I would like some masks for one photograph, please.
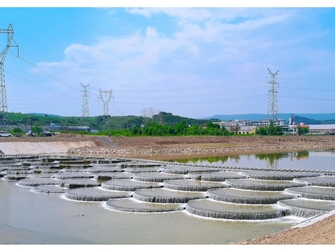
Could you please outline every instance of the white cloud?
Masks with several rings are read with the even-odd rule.
[[[64,51],[65,60],[60,64],[51,62],[40,64],[45,69],[52,69],[59,73],[63,67],[62,76],[69,82],[73,81],[73,74],[65,71],[70,67],[80,75],[86,77],[91,84],[90,88],[116,90],[115,99],[119,100],[117,95],[122,95],[127,103],[178,103],[182,100],[197,103],[199,98],[205,103],[212,103],[211,98],[226,100],[233,102],[248,100],[248,96],[254,99],[259,95],[266,99],[267,92],[266,88],[268,79],[267,68],[274,70],[288,69],[299,61],[299,67],[309,69],[318,69],[316,65],[319,59],[318,52],[303,43],[311,36],[321,39],[315,35],[320,34],[319,30],[307,30],[296,36],[292,33],[291,28],[295,25],[294,20],[298,18],[295,9],[242,9],[238,8],[224,9],[212,8],[208,9],[186,8],[133,8],[126,11],[133,15],[140,15],[153,20],[158,15],[165,15],[171,17],[177,28],[167,35],[164,30],[153,22],[147,22],[145,26],[140,26],[129,35],[98,37],[94,44],[71,44]],[[245,79],[261,79],[255,82],[245,82]],[[331,55],[325,50],[321,55]],[[162,106],[156,107],[169,112]],[[305,57],[307,49],[310,56]],[[262,92],[262,85],[266,89]],[[161,88],[163,92],[156,92]],[[125,91],[120,94],[118,90]],[[205,89],[206,86],[214,87]]]

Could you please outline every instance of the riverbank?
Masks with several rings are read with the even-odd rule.
[[[260,154],[284,152],[317,150],[328,149],[335,149],[335,136],[306,136],[302,137],[298,136],[238,136],[234,137],[230,136],[202,136],[198,137],[190,136],[182,137],[113,137],[109,138],[115,147],[104,145],[105,146],[83,147],[72,148],[67,151],[68,155],[87,156],[124,157],[125,158],[140,158],[154,160],[165,160],[189,158],[211,157],[235,155],[248,154]]]
[[[186,158],[223,156],[232,155],[268,153],[330,149],[335,149],[335,136],[331,135],[313,136],[192,136],[170,137],[115,137],[89,136],[65,134],[49,137],[24,137],[0,138],[0,153],[7,155],[16,154],[65,154],[83,156],[93,156],[135,158],[141,158],[153,160],[162,160]]]
[[[281,232],[268,235],[250,240],[237,243],[243,245],[311,245],[309,244],[318,245],[330,245],[335,244],[335,211],[333,211],[326,215],[318,217],[317,219],[311,220],[311,222],[302,223],[297,226],[293,227]]]

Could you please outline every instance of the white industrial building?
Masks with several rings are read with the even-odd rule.
[[[309,132],[312,134],[335,134],[335,124],[321,124],[317,125],[309,125]]]

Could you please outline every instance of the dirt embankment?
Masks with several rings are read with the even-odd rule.
[[[268,153],[325,149],[335,148],[335,136],[306,136],[302,137],[298,136],[250,136],[240,137],[204,136],[197,137],[193,136],[185,136],[183,137],[111,137],[110,140],[116,145],[115,147],[103,146],[80,148],[75,148],[69,149],[68,154],[73,155],[108,156],[115,157],[138,158],[143,158],[155,160],[162,160],[183,158],[204,157],[245,154]]]
[[[51,147],[53,142],[62,143],[67,154],[71,155],[84,156],[120,157],[129,158],[140,158],[156,160],[161,160],[200,157],[208,157],[247,154],[270,153],[280,152],[295,151],[326,149],[335,149],[335,136],[237,136],[195,136],[173,137],[109,137],[89,136],[62,134],[57,136],[47,137],[24,137],[0,138],[0,145],[9,148],[9,143],[11,148],[16,147],[12,144],[16,142],[26,143],[30,143],[31,147],[26,150],[28,154],[30,148],[35,150],[34,144],[42,144],[42,149],[46,144]],[[88,144],[79,144],[79,142],[88,142]],[[7,143],[7,146],[2,145]]]
[[[251,240],[245,241],[237,243],[243,245],[306,245],[311,244],[322,245],[326,245],[335,244],[335,214],[322,220],[310,225],[304,227],[298,228],[291,228],[281,232],[265,236]]]

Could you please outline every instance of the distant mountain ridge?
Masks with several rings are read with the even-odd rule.
[[[319,124],[328,123],[324,121],[328,121],[330,123],[332,123],[335,119],[335,113],[326,113],[308,114],[300,113],[294,114],[293,112],[293,115],[296,123],[300,123],[299,120],[305,120],[310,122],[305,122],[303,123],[310,124]],[[206,119],[217,119],[225,121],[234,120],[256,120],[254,121],[265,119],[267,118],[267,114],[256,114],[250,113],[252,114],[243,114],[221,115],[214,115]],[[278,116],[281,119],[285,119],[283,120],[288,121],[292,114],[292,113],[279,113]]]
[[[161,112],[160,115],[154,115],[152,119],[154,121],[162,120],[166,125],[174,125],[184,120],[191,125],[200,125],[208,123],[210,121],[224,121],[245,120],[258,121],[263,119],[267,119],[267,114],[259,114],[255,113],[245,114],[216,115],[205,118],[189,118],[180,116],[165,112]],[[13,113],[13,116],[10,116],[13,124],[17,124],[26,123],[27,118],[22,118],[25,116],[36,116],[35,124],[41,119],[40,123],[56,123],[70,125],[82,124],[81,117],[65,117],[60,115],[39,113],[17,114]],[[335,124],[335,113],[321,113],[319,114],[293,114],[295,124],[298,124],[302,123],[310,125],[317,124]],[[122,127],[129,128],[135,125],[139,126],[144,122],[142,116],[112,116],[109,124],[111,128],[118,128]],[[98,116],[89,118],[93,124],[89,126],[97,127],[97,123],[101,125],[104,116]],[[292,113],[280,113],[279,118],[284,120],[287,124]],[[98,120],[94,122],[95,118]],[[16,116],[19,114],[19,117]]]
[[[62,117],[59,115],[52,114],[38,113],[27,113],[27,115],[41,116],[45,116],[58,117]]]

